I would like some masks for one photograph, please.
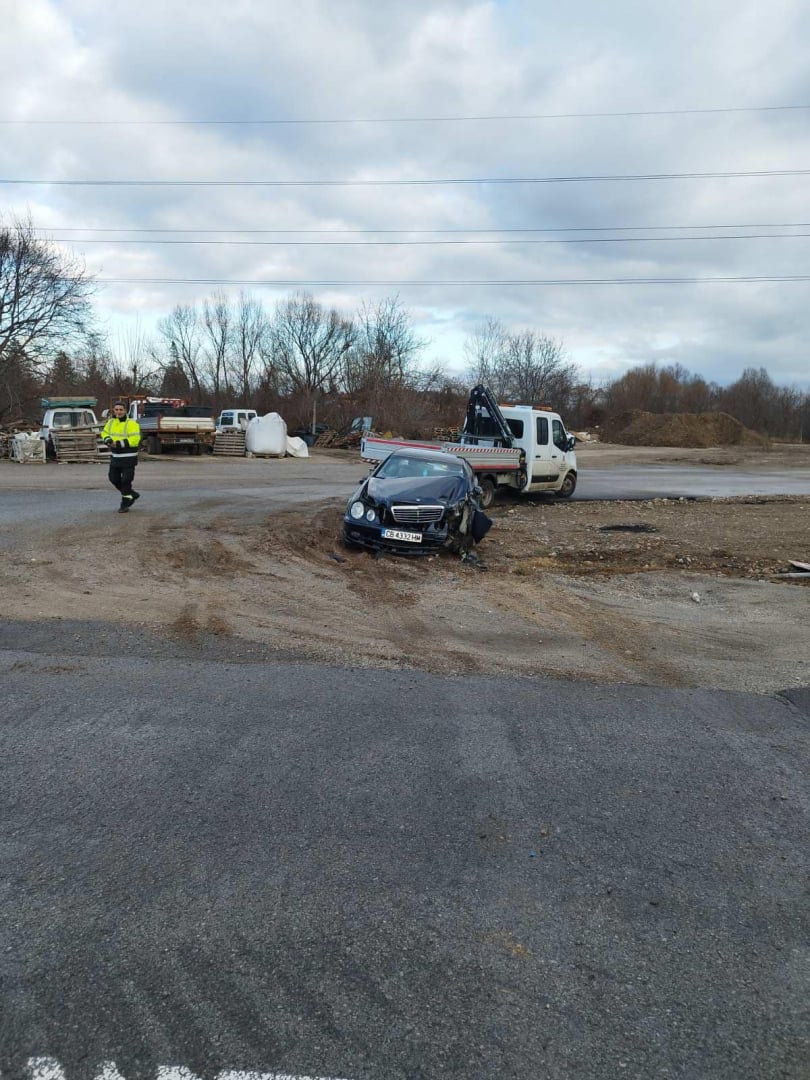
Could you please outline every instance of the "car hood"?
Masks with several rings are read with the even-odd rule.
[[[463,476],[448,475],[437,477],[420,477],[390,478],[370,477],[366,485],[367,497],[378,504],[387,505],[404,502],[421,503],[437,503],[451,505],[464,498],[468,490],[468,484]]]

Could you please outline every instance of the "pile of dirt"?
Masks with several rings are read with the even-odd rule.
[[[233,552],[217,539],[206,539],[182,543],[173,542],[163,553],[164,558],[174,569],[183,571],[191,575],[201,576],[214,575],[232,575],[248,568],[250,564]]]
[[[747,428],[729,414],[721,412],[711,412],[699,414],[683,413],[653,413],[641,410],[631,410],[612,417],[603,425],[602,438],[606,441],[625,445],[642,446],[662,446],[684,448],[705,448],[725,446],[768,446],[768,439]]]

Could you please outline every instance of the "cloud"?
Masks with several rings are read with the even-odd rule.
[[[634,0],[564,6],[542,2],[389,2],[302,0],[292,5],[200,0],[194,5],[152,0],[129,6],[94,0],[31,0],[12,9],[0,45],[0,86],[9,119],[107,119],[110,125],[19,124],[2,126],[5,179],[409,179],[717,172],[810,168],[807,111],[372,124],[373,118],[624,112],[810,102],[810,21],[804,4],[688,0],[657,11]],[[784,230],[773,224],[810,222],[806,177],[496,185],[372,187],[2,187],[7,210],[31,208],[40,227],[80,229],[73,244],[104,278],[193,278],[277,281],[487,281],[494,285],[325,285],[312,291],[347,305],[397,291],[421,319],[433,353],[460,367],[463,335],[486,315],[563,338],[574,357],[597,378],[649,359],[680,363],[720,382],[733,380],[745,365],[766,366],[776,380],[810,385],[807,357],[807,283],[624,285],[507,285],[522,280],[785,276],[805,274],[809,237],[714,238],[731,233],[810,233],[810,225]],[[143,283],[105,286],[98,305],[112,323],[139,315],[147,326],[177,303],[202,299],[206,286]],[[208,232],[89,234],[91,228],[302,231],[230,238],[274,242],[274,246],[119,243],[124,239],[217,239]],[[355,119],[351,124],[215,125],[123,124],[120,120],[267,119]],[[640,232],[431,233],[427,230],[578,230],[637,226]],[[283,285],[255,288],[270,303],[290,290]],[[402,230],[400,234],[315,233],[304,230]],[[383,246],[385,240],[433,241],[411,246]],[[518,243],[524,240],[587,240],[583,243]],[[600,243],[634,234],[651,240]],[[509,243],[446,243],[501,238]]]

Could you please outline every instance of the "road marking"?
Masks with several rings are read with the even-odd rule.
[[[338,1080],[340,1078],[318,1077],[276,1072],[270,1072],[223,1070],[218,1073],[215,1080]],[[29,1080],[67,1080],[66,1074],[58,1060],[48,1057],[38,1057],[27,1060],[27,1071]],[[185,1066],[158,1066],[155,1080],[201,1080],[198,1076]],[[94,1075],[94,1080],[126,1080],[114,1061],[106,1061],[99,1065]]]

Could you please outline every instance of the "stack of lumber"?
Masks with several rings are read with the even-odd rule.
[[[363,436],[363,432],[351,432],[337,438],[333,444],[334,448],[346,449],[355,447],[359,447]]]
[[[313,445],[317,448],[350,449],[349,448],[359,447],[364,434],[371,434],[371,432],[364,433],[360,432],[355,432],[341,433],[334,431],[330,431],[320,434]]]
[[[98,462],[100,458],[97,433],[92,429],[78,429],[62,432],[53,432],[52,438],[57,461],[67,463]]]
[[[246,450],[246,435],[245,431],[230,432],[218,433],[215,438],[214,447],[214,455],[228,456],[245,456]]]

